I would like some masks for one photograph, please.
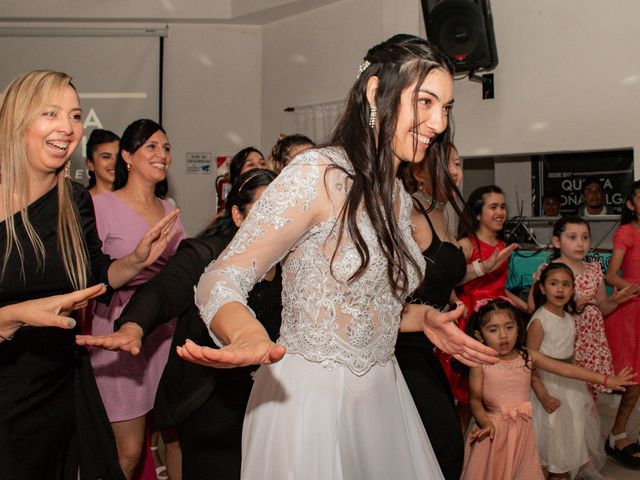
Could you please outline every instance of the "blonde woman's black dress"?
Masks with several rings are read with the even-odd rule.
[[[122,479],[113,434],[98,392],[86,349],[75,345],[75,335],[80,333],[79,326],[74,329],[24,327],[18,330],[13,340],[0,343],[0,479],[23,480],[76,480],[79,468],[81,479]],[[73,287],[66,275],[57,241],[58,188],[54,188],[28,206],[29,218],[44,245],[46,258],[39,264],[32,249],[19,213],[14,216],[17,237],[24,250],[24,271],[14,247],[0,282],[0,306],[71,292]],[[101,252],[101,244],[96,230],[92,200],[82,185],[71,183],[89,256],[91,276],[88,284],[107,283],[107,271],[111,260]],[[4,252],[7,239],[4,221],[0,223],[0,252]]]

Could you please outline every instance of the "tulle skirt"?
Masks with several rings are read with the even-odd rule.
[[[354,375],[347,367],[337,366],[330,369],[295,354],[287,354],[284,359],[274,365],[264,366],[257,371],[244,422],[242,445],[242,478],[247,480],[270,479],[340,480],[443,479],[442,475],[424,428],[395,358],[383,366],[378,364],[361,376]]]
[[[547,391],[561,402],[560,408],[550,414],[546,412],[534,393],[532,393],[533,421],[541,462],[550,472],[557,473],[571,472],[571,478],[575,477],[580,467],[590,460],[595,468],[599,471],[604,465],[606,458],[600,434],[600,420],[595,403],[584,382],[558,376],[554,374],[538,370]]]

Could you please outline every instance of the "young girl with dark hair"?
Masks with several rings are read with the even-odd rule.
[[[600,437],[600,420],[596,405],[585,384],[550,373],[541,371],[533,373],[531,384],[536,396],[532,396],[533,412],[533,423],[542,464],[551,479],[574,478],[578,473],[589,478],[599,478],[597,471],[604,466],[605,456]],[[568,363],[573,363],[575,331],[573,315],[577,310],[574,298],[574,276],[570,267],[562,263],[553,262],[541,272],[539,280],[533,286],[536,309],[528,325],[527,346],[528,350],[537,350],[550,357]],[[598,374],[598,378],[605,378],[591,383],[599,383],[609,388],[610,374]],[[622,369],[621,375],[625,374],[630,369]]]
[[[108,130],[102,129],[94,129],[90,135],[86,145],[86,157],[85,162],[88,168],[89,182],[87,188],[92,196],[113,190],[113,183],[115,179],[115,168],[119,147],[120,138],[114,133]]]
[[[252,384],[252,373],[256,367],[237,368],[221,370],[207,368],[181,360],[174,349],[188,339],[214,347],[194,303],[193,289],[205,267],[223,251],[265,189],[277,177],[273,171],[261,169],[253,169],[239,176],[229,195],[224,214],[217,218],[195,238],[183,240],[175,254],[158,274],[136,290],[116,323],[117,332],[101,336],[81,338],[82,343],[112,350],[120,350],[138,355],[147,337],[158,327],[178,316],[171,352],[157,391],[153,413],[154,424],[159,428],[176,427],[182,452],[182,480],[196,480],[212,477],[221,480],[234,480],[240,477],[240,455],[242,422]],[[248,304],[260,319],[271,339],[277,340],[281,316],[281,268],[275,265],[249,293]]]
[[[488,185],[474,190],[468,198],[467,205],[469,210],[470,228],[464,223],[460,225],[461,237],[459,241],[467,260],[467,264],[471,264],[478,275],[474,278],[466,277],[460,290],[459,297],[465,304],[470,312],[473,308],[477,299],[505,296],[523,311],[527,311],[527,305],[518,297],[505,289],[508,272],[508,263],[503,251],[512,252],[518,246],[514,244],[507,247],[502,238],[502,232],[507,216],[507,209],[503,191],[498,186]],[[501,254],[502,262],[496,265],[492,261]]]
[[[587,221],[578,216],[567,216],[561,218],[554,223],[552,231],[552,243],[555,249],[549,261],[564,263],[570,267],[575,278],[575,299],[577,307],[573,317],[576,331],[574,360],[576,364],[603,374],[613,374],[613,368],[610,349],[606,338],[603,315],[607,315],[612,312],[622,303],[637,295],[637,288],[631,285],[619,290],[615,290],[611,296],[607,297],[603,274],[599,263],[585,261],[590,245],[590,229]],[[589,389],[594,395],[607,391],[600,385],[589,385]],[[533,297],[535,289],[531,289],[528,302],[532,312],[534,310]],[[542,264],[534,275],[534,279],[538,277],[547,264]]]
[[[613,243],[613,251],[605,279],[608,284],[621,291],[629,287],[636,291],[640,288],[640,181],[634,181],[630,187],[621,215],[621,224],[614,234]],[[640,371],[640,298],[636,296],[622,304],[610,315],[605,320],[605,329],[612,355],[614,369],[619,369],[623,365],[630,365]],[[622,396],[613,427],[605,445],[608,454],[627,466],[640,467],[640,437],[634,442],[627,438],[626,430],[630,416],[640,397],[640,387],[636,386],[628,389]]]
[[[442,148],[441,142],[449,140],[448,115],[453,99],[453,69],[448,59],[427,41],[410,35],[396,35],[368,51],[329,148],[307,150],[298,155],[266,190],[226,250],[201,278],[195,295],[203,318],[221,349],[203,348],[189,341],[177,351],[185,359],[209,366],[264,364],[256,373],[244,423],[242,477],[269,479],[295,478],[318,479],[335,478],[390,479],[443,478],[426,434],[393,354],[398,331],[424,331],[436,345],[466,361],[494,361],[493,351],[463,334],[453,323],[462,311],[462,307],[444,314],[426,306],[412,305],[403,310],[403,299],[420,284],[425,263],[410,233],[411,200],[395,176],[401,163],[422,161],[428,148]],[[246,304],[246,292],[270,268],[281,260],[283,271],[283,321],[277,345],[271,341]]]
[[[624,386],[634,384],[631,379],[634,375],[627,368],[618,376],[602,375],[565,362],[552,359],[537,351],[526,349],[526,329],[522,320],[522,313],[505,296],[494,299],[482,299],[477,302],[469,323],[467,331],[498,352],[499,362],[494,365],[471,368],[469,380],[470,386],[470,402],[475,425],[470,429],[466,444],[465,466],[462,480],[540,480],[544,478],[539,459],[536,439],[532,425],[532,406],[530,400],[530,385],[533,370],[541,370],[560,377],[605,384],[612,389],[624,391]]]

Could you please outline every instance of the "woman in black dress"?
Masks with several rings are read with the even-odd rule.
[[[455,300],[454,288],[465,276],[466,260],[449,229],[445,213],[446,201],[454,198],[453,183],[446,170],[446,165],[432,154],[430,158],[404,172],[404,182],[408,192],[413,193],[414,207],[412,212],[413,236],[426,260],[425,278],[417,290],[407,299],[407,303],[424,304],[445,312]],[[460,478],[464,459],[464,440],[453,397],[447,378],[435,354],[435,347],[423,333],[400,333],[397,340],[395,354],[430,440],[445,479],[456,480]]]
[[[0,308],[25,301],[67,293],[97,283],[104,283],[116,288],[155,260],[172,234],[176,214],[167,216],[146,235],[132,254],[114,262],[101,253],[90,196],[83,187],[70,181],[64,174],[65,168],[83,133],[78,95],[66,74],[50,71],[34,71],[17,77],[6,90],[0,111],[0,248],[3,258],[0,282]],[[74,337],[80,325],[68,329],[27,326],[17,328],[11,340],[0,343],[0,479],[77,479],[108,479],[123,478],[118,466],[114,442],[89,363],[86,350],[75,345]]]
[[[247,403],[252,385],[251,374],[257,367],[246,367],[223,370],[209,368],[184,361],[176,355],[175,347],[184,344],[187,339],[215,347],[194,303],[193,290],[206,266],[219,255],[230,241],[254,203],[275,177],[275,173],[269,170],[254,169],[240,175],[228,195],[224,215],[220,216],[196,238],[183,240],[173,257],[159,273],[136,291],[116,323],[121,328],[115,334],[93,337],[78,337],[80,343],[116,350],[125,350],[137,355],[141,347],[141,341],[159,325],[179,316],[168,362],[159,385],[153,412],[155,425],[160,428],[176,426],[182,450],[183,480],[202,480],[210,478],[220,480],[240,478],[240,455],[242,424]],[[281,320],[281,286],[280,267],[276,266],[249,292],[249,303],[273,340],[277,339]]]
[[[437,157],[438,151],[432,151],[430,158],[406,170],[403,179],[407,191],[412,193],[414,204],[412,213],[413,237],[426,260],[425,278],[417,290],[407,299],[407,303],[428,305],[438,310],[447,311],[457,300],[453,287],[478,276],[475,270],[467,265],[465,257],[455,238],[452,226],[463,215],[456,202],[462,199],[455,189],[463,179],[456,148],[448,143],[448,158],[443,161]],[[464,460],[464,442],[461,425],[449,382],[436,354],[434,345],[421,333],[400,333],[396,345],[396,357],[426,430],[444,476],[448,480],[459,480]],[[488,271],[509,256],[510,250],[484,262],[483,267]],[[450,201],[452,209],[445,208]],[[457,218],[449,218],[452,212]]]

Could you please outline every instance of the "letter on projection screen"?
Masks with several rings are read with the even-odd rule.
[[[24,72],[37,69],[50,69],[62,71],[72,76],[74,85],[79,92],[85,128],[85,136],[72,158],[72,179],[86,184],[88,180],[83,159],[86,140],[93,128],[105,128],[121,135],[125,127],[134,120],[141,118],[158,120],[159,90],[159,37],[2,37],[0,43],[0,90],[4,91],[13,78]]]

